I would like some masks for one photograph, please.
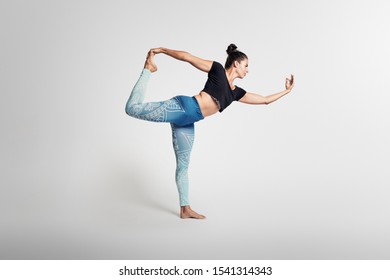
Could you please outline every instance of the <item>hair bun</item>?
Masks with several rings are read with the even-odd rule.
[[[230,44],[227,49],[226,51],[229,56],[232,52],[233,52],[237,50],[237,46],[234,44]]]

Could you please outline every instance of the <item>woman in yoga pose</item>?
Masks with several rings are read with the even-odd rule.
[[[158,122],[166,122],[171,124],[174,151],[176,156],[176,182],[179,194],[180,204],[180,217],[202,219],[206,217],[190,209],[188,197],[188,169],[191,151],[194,140],[194,123],[225,109],[234,101],[238,101],[249,104],[268,104],[277,100],[291,91],[294,85],[294,79],[293,75],[285,80],[285,90],[268,96],[264,96],[248,92],[233,84],[236,78],[243,79],[248,72],[248,58],[244,53],[238,50],[234,44],[229,44],[227,51],[228,56],[224,67],[218,62],[202,59],[192,55],[188,52],[173,50],[165,48],[153,48],[148,53],[143,71],[133,89],[126,105],[126,113],[133,117],[144,120]],[[198,94],[194,96],[177,96],[165,101],[143,103],[147,84],[151,73],[157,71],[157,67],[154,61],[154,55],[162,53],[179,60],[187,62],[200,70],[209,73],[204,89]]]

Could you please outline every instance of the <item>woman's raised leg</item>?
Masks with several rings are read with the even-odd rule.
[[[151,73],[157,70],[157,66],[154,65],[153,59],[154,53],[149,52],[145,65],[137,82],[133,88],[129,98],[126,104],[125,110],[128,115],[140,119],[155,122],[181,123],[186,122],[186,112],[176,96],[168,100],[157,102],[151,102],[143,103],[145,96],[148,83]]]
[[[133,106],[137,104],[141,104],[143,102],[145,95],[147,86],[151,73],[157,71],[157,67],[154,62],[153,60],[154,56],[154,54],[150,52],[148,52],[144,67],[138,80],[134,87],[128,100],[126,106],[126,113],[130,115],[132,107]]]

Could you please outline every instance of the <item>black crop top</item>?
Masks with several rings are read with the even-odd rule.
[[[231,104],[234,100],[237,101],[243,97],[246,93],[245,89],[235,86],[235,90],[231,90],[226,74],[224,67],[219,63],[214,60],[212,66],[208,74],[208,79],[203,90],[205,92],[211,95],[217,102],[219,106],[219,112],[221,112]]]

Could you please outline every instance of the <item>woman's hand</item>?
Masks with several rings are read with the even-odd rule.
[[[263,96],[259,94],[251,93],[247,92],[239,101],[244,103],[251,104],[269,104],[279,99],[289,93],[292,89],[294,85],[294,77],[292,74],[290,79],[286,78],[286,80],[285,85],[286,89],[278,93],[272,94],[267,96]]]
[[[294,77],[291,73],[291,79],[286,78],[286,82],[285,83],[286,90],[288,90],[290,92],[294,86]]]
[[[153,48],[149,51],[153,54],[158,54],[163,52],[163,48],[159,47],[161,48]]]

